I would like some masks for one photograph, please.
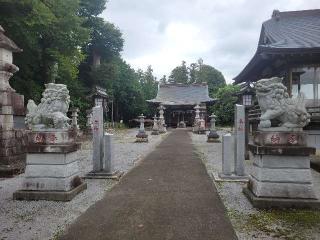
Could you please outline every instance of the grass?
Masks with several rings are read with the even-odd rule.
[[[316,239],[311,237],[310,233],[314,232],[319,231],[320,223],[320,211],[308,210],[262,210],[255,213],[248,214],[242,213],[234,209],[228,209],[227,212],[235,228],[239,232],[249,233],[253,235],[261,235],[261,233],[270,237],[288,240]]]

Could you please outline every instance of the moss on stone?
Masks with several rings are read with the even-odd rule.
[[[310,210],[261,210],[255,213],[247,214],[242,213],[234,209],[228,209],[227,212],[235,228],[239,232],[243,232],[254,235],[259,234],[259,232],[272,237],[282,239],[291,240],[314,239],[310,234],[319,231],[320,223],[320,211]]]

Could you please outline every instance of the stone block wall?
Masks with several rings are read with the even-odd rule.
[[[6,131],[0,131],[0,177],[9,177],[24,172],[26,159],[26,148],[28,141],[27,134],[26,136],[25,130],[8,130]]]

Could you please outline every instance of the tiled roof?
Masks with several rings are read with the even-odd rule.
[[[264,49],[265,48],[320,48],[320,9],[315,10],[296,11],[288,12],[284,12],[274,11],[271,19],[263,23],[262,27],[262,31],[260,39],[258,48]]]
[[[215,101],[211,97],[210,99],[208,92],[208,85],[203,83],[204,84],[160,84],[158,88],[158,92],[156,98],[151,100],[146,101],[156,103],[161,103],[164,105],[194,105],[202,103]]]
[[[257,50],[254,56],[238,76],[234,78],[236,83],[247,81],[251,74],[259,64],[262,65],[267,61],[265,57],[266,54],[291,54],[296,53],[300,54],[307,53],[320,53],[320,9],[316,9],[314,10],[293,11],[287,12],[280,12],[277,10],[274,11],[271,18],[262,24],[261,32]]]

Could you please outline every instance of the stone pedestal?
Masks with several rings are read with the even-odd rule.
[[[316,207],[320,206],[319,202],[313,188],[312,177],[310,167],[310,155],[315,153],[315,148],[306,147],[306,134],[302,132],[257,132],[254,138],[254,144],[249,144],[249,150],[254,154],[254,168],[249,180],[248,186],[244,191],[254,206],[261,208],[279,207],[284,208],[299,207]]]
[[[102,165],[100,170],[94,171],[91,172],[86,175],[85,178],[100,179],[108,179],[119,180],[123,173],[114,169],[114,151],[113,134],[106,133],[103,138],[102,161]]]
[[[80,145],[75,143],[74,139],[77,132],[71,131],[48,130],[46,131],[32,131],[29,136],[29,144],[27,152],[27,164],[25,174],[25,178],[23,182],[22,189],[14,193],[13,198],[17,200],[42,200],[65,201],[69,201],[88,186],[83,182],[79,176],[79,160],[77,152]]]

